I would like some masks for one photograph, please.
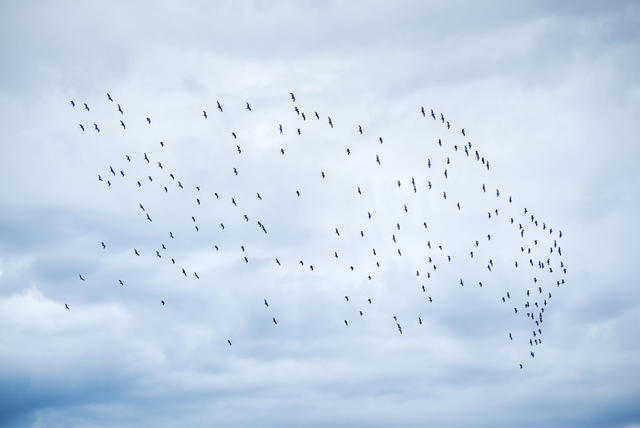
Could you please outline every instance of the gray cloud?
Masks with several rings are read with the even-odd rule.
[[[632,2],[524,3],[316,2],[256,2],[97,4],[3,2],[0,6],[0,109],[3,118],[0,205],[0,424],[8,426],[172,426],[177,420],[188,426],[634,426],[640,423],[638,296],[634,271],[639,150],[635,142],[638,107],[638,6]],[[506,224],[510,215],[525,226],[528,247],[540,255],[553,243],[520,214],[524,206],[564,236],[559,242],[568,271],[566,287],[555,287],[556,274],[531,273],[518,236]],[[532,274],[552,293],[535,359],[528,358],[530,325],[512,313],[528,287],[535,293]],[[451,148],[468,142],[492,163],[490,173]],[[444,114],[452,123],[451,132],[419,113],[420,105]],[[295,91],[305,122],[293,112],[288,92]],[[105,96],[108,91],[125,111],[121,116]],[[471,262],[468,253],[476,238],[483,239]],[[442,175],[447,155],[452,159],[447,182]],[[502,304],[505,291],[512,291],[514,304]],[[393,315],[398,317],[405,334],[398,335]],[[501,215],[488,220],[487,211],[498,208]],[[258,219],[269,229],[265,236],[255,223]],[[216,99],[224,105],[224,114],[216,112]],[[439,270],[424,262],[429,253]],[[491,273],[486,268],[489,258],[497,265]],[[139,202],[154,219],[149,224]],[[523,269],[510,269],[517,257]],[[374,247],[382,266],[375,267]]]

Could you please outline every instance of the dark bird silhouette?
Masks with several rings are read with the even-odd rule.
[[[272,317],[272,320],[275,325],[277,325],[277,322],[275,317]]]
[[[68,305],[65,303],[65,309],[69,310],[70,309]]]
[[[96,123],[94,123],[94,129],[98,132],[100,132],[100,129]]]
[[[292,101],[295,102],[296,98],[295,100],[295,96],[294,93],[290,92],[290,96]]]
[[[103,249],[106,249],[106,246],[104,242],[101,242],[101,245]]]
[[[84,108],[85,110],[90,111],[90,109],[88,105],[86,104],[88,103],[82,103],[84,104]]]
[[[221,112],[223,112],[223,109],[219,101],[216,101],[218,110]]]
[[[233,132],[231,133],[234,139],[237,139],[237,136],[235,132]]]
[[[146,119],[149,125],[150,123],[151,125],[151,119],[148,117],[146,117]]]
[[[204,109],[202,112],[203,112],[203,116],[206,120],[208,118],[207,113]]]
[[[330,117],[328,115],[328,122],[331,128],[333,128],[333,123]]]
[[[363,130],[361,125],[358,125],[358,130],[361,135],[363,134]]]
[[[229,346],[232,346],[232,342],[228,339],[227,340],[227,344],[228,342]]]
[[[72,100],[70,100],[70,103],[72,107],[75,107],[75,102]]]
[[[249,111],[251,111],[251,108],[248,102],[246,102],[246,109]]]
[[[79,124],[79,126],[84,133],[85,129],[83,125],[81,124]]]
[[[117,106],[118,110],[121,114],[122,116],[123,112],[123,111],[119,103]]]
[[[113,102],[113,100],[109,93],[107,93],[108,100],[112,102]]]
[[[81,281],[85,281],[84,277],[80,274],[79,273],[79,278]]]

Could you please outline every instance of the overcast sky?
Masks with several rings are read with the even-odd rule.
[[[640,419],[640,293],[637,266],[640,149],[636,132],[640,110],[640,7],[635,2],[350,2],[33,2],[3,1],[0,5],[0,146],[0,426],[334,426],[639,427]],[[539,344],[529,345],[533,327],[524,303],[547,300]],[[475,150],[490,162],[490,170],[474,157]],[[470,157],[461,150],[471,141]]]

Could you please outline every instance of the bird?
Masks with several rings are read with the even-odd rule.
[[[68,304],[65,303],[65,309],[69,310],[70,309],[68,305]]]
[[[140,256],[140,255],[136,248],[134,248],[134,254],[138,256]]]
[[[161,300],[162,307],[163,306],[165,305],[165,301],[163,300]]]
[[[117,104],[118,111],[121,113],[122,116],[123,112],[123,111],[120,105],[121,104]]]
[[[202,112],[203,112],[203,116],[206,120],[208,118],[207,113],[204,109]]]
[[[81,281],[85,281],[85,278],[80,274],[79,273],[79,278]]]
[[[264,305],[268,307],[269,305],[266,298],[264,300]]]
[[[251,111],[251,108],[248,102],[246,102],[246,109],[249,111]]]
[[[277,325],[277,322],[275,317],[272,317],[272,320],[275,325]]]
[[[113,100],[110,94],[108,93],[107,92],[107,97],[109,101],[113,102]]]
[[[296,99],[294,93],[292,92],[290,92],[290,96],[292,101],[295,102]]]
[[[81,124],[79,124],[79,126],[84,133],[85,129],[83,125]]]
[[[218,110],[221,112],[223,112],[223,109],[219,101],[216,101]]]
[[[84,108],[85,110],[90,111],[90,109],[88,105],[86,104],[88,103],[82,103],[84,104]]]
[[[94,123],[94,129],[98,132],[100,132],[100,129],[96,123]]]
[[[72,100],[70,100],[70,103],[72,107],[75,107],[75,102]]]
[[[106,244],[103,242],[101,242],[101,245],[103,249],[106,249]]]
[[[150,123],[151,125],[151,119],[148,117],[146,117],[146,119],[149,125]]]
[[[228,342],[229,346],[232,346],[232,341],[231,343],[230,339],[227,339],[227,344]]]

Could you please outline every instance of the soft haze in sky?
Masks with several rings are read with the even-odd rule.
[[[323,426],[640,427],[640,293],[637,264],[640,153],[637,132],[640,109],[640,6],[635,2],[463,2],[286,2],[33,2],[3,1],[0,5],[0,179],[0,426]],[[526,221],[523,206],[563,235],[561,242],[566,284],[544,283],[553,294],[542,326],[544,342],[529,356],[530,325],[512,307],[522,307],[532,277],[515,228],[506,221],[517,214],[531,240],[538,236],[545,251],[553,239]],[[491,162],[491,171],[460,152],[467,140]],[[426,261],[426,240],[445,248],[432,251],[437,272]],[[452,122],[451,130],[429,117],[430,108]],[[293,111],[292,91],[306,122]],[[500,301],[509,290],[514,304]],[[179,190],[169,171],[185,185]],[[400,336],[393,314],[404,329]],[[501,215],[486,218],[497,207]]]

